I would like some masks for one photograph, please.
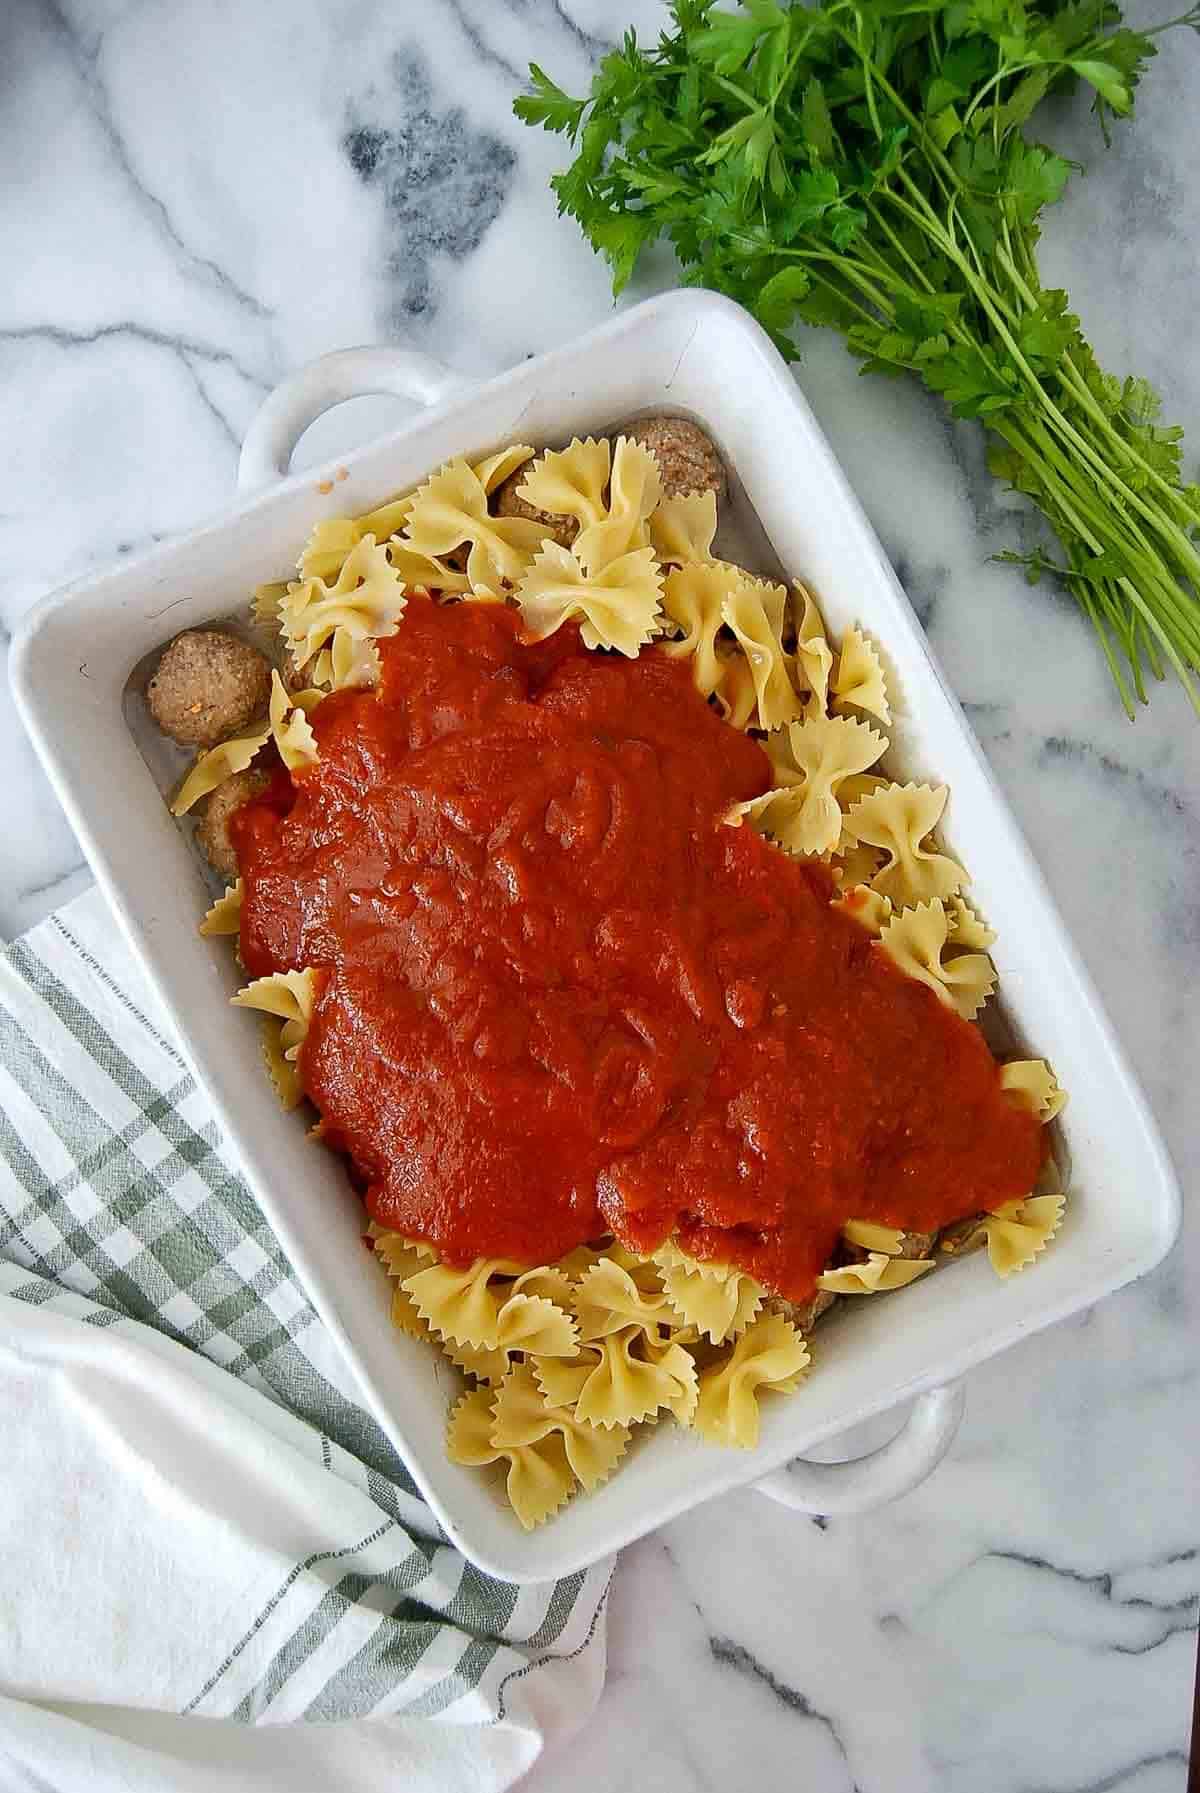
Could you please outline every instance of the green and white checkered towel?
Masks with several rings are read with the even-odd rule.
[[[0,1784],[97,1793],[109,1789],[504,1788],[591,1713],[603,1682],[605,1565],[555,1584],[518,1588],[487,1579],[447,1545],[390,1443],[357,1402],[348,1374],[234,1167],[193,1079],[97,892],[90,892],[0,956],[0,1585]]]

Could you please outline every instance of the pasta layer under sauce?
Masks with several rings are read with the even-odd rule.
[[[897,969],[856,922],[831,908],[832,878],[819,862],[791,859],[748,826],[724,826],[722,815],[770,786],[770,766],[759,743],[722,722],[694,689],[690,665],[649,648],[633,660],[586,651],[573,624],[536,646],[521,641],[519,613],[498,604],[438,605],[412,595],[399,633],[382,643],[379,689],[333,693],[312,716],[320,762],[287,775],[233,818],[243,893],[240,948],[250,976],[314,966],[320,990],[299,1062],[304,1087],[322,1114],[321,1137],[350,1157],[373,1219],[403,1235],[431,1240],[452,1263],[487,1255],[540,1264],[609,1230],[632,1249],[650,1251],[671,1234],[693,1255],[743,1265],[770,1289],[803,1302],[850,1218],[924,1232],[1028,1194],[1042,1161],[1039,1120],[1003,1095],[997,1067],[978,1030]]]

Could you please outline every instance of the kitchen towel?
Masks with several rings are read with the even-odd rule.
[[[591,1713],[603,1682],[605,1565],[554,1583],[519,1588],[484,1577],[447,1543],[393,1448],[359,1403],[351,1378],[236,1170],[198,1088],[97,891],[90,891],[0,955],[0,1659],[0,1787],[49,1793],[230,1790],[478,1793],[511,1785],[550,1743],[563,1741]]]

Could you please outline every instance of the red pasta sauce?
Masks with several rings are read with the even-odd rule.
[[[769,764],[758,742],[726,725],[693,688],[691,663],[650,648],[634,660],[585,650],[573,625],[538,645],[522,641],[517,611],[482,602],[439,606],[418,594],[382,651],[379,689],[332,694],[313,716],[320,763],[276,784],[233,818],[243,889],[241,951],[249,976],[315,966],[320,991],[299,1067],[327,1143],[348,1155],[371,1217],[464,1263],[482,1254],[538,1264],[607,1232],[645,1252],[672,1234],[691,1253],[745,1266],[773,1291],[804,1301],[851,1217],[924,1232],[1030,1191],[1041,1163],[1040,1126],[1001,1091],[996,1064],[978,1030],[893,966],[860,924],[831,908],[832,877],[820,863],[792,860],[749,827],[723,823],[730,806],[769,788]]]

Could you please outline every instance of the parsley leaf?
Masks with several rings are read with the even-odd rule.
[[[566,132],[573,141],[578,132],[587,104],[586,100],[573,100],[536,64],[530,64],[530,75],[534,90],[532,94],[519,97],[514,103],[514,111],[517,117],[528,124],[538,125],[555,132]]]
[[[808,153],[813,160],[825,162],[833,160],[836,150],[833,120],[820,80],[814,75],[805,85],[801,102],[800,123]]]

